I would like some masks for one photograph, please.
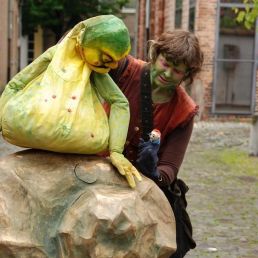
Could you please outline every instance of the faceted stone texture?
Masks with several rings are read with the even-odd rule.
[[[107,159],[94,156],[63,154],[34,150],[26,150],[0,158],[0,257],[9,258],[115,258],[165,258],[170,256],[176,248],[175,231],[175,221],[170,205],[161,191],[152,181],[144,177],[142,182],[138,183],[136,189],[130,189],[124,177],[120,176]]]

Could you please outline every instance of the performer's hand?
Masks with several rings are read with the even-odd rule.
[[[149,141],[148,142],[140,141],[138,154],[136,162],[137,163],[137,167],[141,173],[142,173],[146,176],[153,179],[157,179],[161,176],[160,175],[159,171],[157,169],[158,157],[158,153],[157,155],[158,148]]]
[[[135,179],[136,177],[138,181],[140,181],[143,179],[135,167],[123,156],[125,155],[115,152],[111,152],[110,157],[112,163],[118,170],[121,175],[125,176],[129,185],[133,188],[136,186]]]

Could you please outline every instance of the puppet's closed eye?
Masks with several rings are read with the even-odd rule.
[[[112,57],[108,56],[110,55],[104,54],[103,53],[102,58],[103,62],[105,63],[112,62],[113,61]]]

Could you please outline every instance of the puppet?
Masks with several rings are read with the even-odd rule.
[[[107,73],[112,68],[116,68],[119,60],[127,55],[130,49],[130,40],[127,28],[120,19],[112,15],[103,15],[88,19],[79,23],[56,45],[49,49],[19,73],[7,84],[0,100],[0,129],[5,140],[12,144],[23,147],[41,149],[56,152],[86,154],[95,154],[109,149],[111,162],[127,180],[131,187],[135,186],[134,176],[141,181],[139,173],[133,166],[122,154],[129,123],[129,112],[128,101]],[[101,97],[111,104],[111,112],[108,120],[101,103]],[[98,72],[92,81],[90,76],[92,71]]]
[[[138,158],[136,162],[138,166],[138,167],[142,173],[155,179],[158,179],[160,175],[158,171],[157,170],[158,157],[158,153],[160,145],[161,134],[159,130],[157,129],[153,129],[149,135],[149,140],[145,142],[142,138],[140,139],[139,148]]]

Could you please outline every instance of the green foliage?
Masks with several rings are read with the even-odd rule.
[[[129,2],[129,0],[24,0],[22,6],[22,22],[23,34],[28,34],[36,29],[39,25],[43,28],[47,28],[53,31],[58,39],[68,30],[80,21],[97,15],[106,14],[114,14],[119,16],[121,14],[120,12],[123,6]]]
[[[230,16],[225,15],[225,16],[222,17],[220,23],[220,27],[223,28],[234,28],[238,27],[237,21]]]
[[[246,28],[249,29],[253,28],[255,26],[255,22],[258,16],[258,0],[254,0],[250,1],[246,0],[242,0],[245,5],[245,10],[241,10],[241,12],[238,8],[234,8],[235,13],[237,14],[237,19],[236,17],[237,22],[242,23],[243,23]]]

